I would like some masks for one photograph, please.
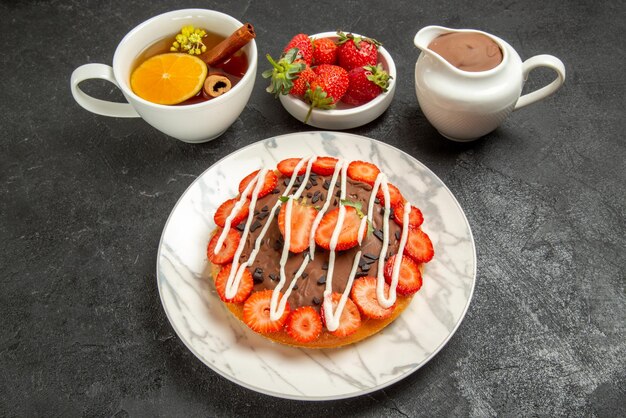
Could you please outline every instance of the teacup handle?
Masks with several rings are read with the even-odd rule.
[[[113,117],[132,118],[140,116],[130,104],[126,103],[119,103],[97,99],[90,96],[83,92],[78,85],[83,81],[96,78],[106,80],[112,83],[119,88],[119,85],[115,79],[112,67],[102,64],[93,63],[83,65],[75,69],[71,76],[71,92],[76,102],[85,109],[96,114]]]
[[[557,78],[549,84],[535,91],[524,95],[519,98],[515,106],[514,111],[543,99],[557,91],[564,83],[566,74],[564,65],[561,60],[551,55],[537,55],[523,62],[522,69],[524,82],[532,70],[538,67],[547,67],[553,69],[557,74]]]

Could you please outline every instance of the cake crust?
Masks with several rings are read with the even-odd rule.
[[[375,319],[367,318],[362,316],[361,321],[361,327],[354,333],[345,337],[337,337],[324,329],[319,338],[312,342],[305,343],[297,341],[283,330],[273,333],[259,334],[272,341],[290,346],[303,347],[314,349],[329,348],[335,348],[348,345],[365,339],[379,332],[388,325],[392,323],[409,305],[414,295],[404,296],[398,295],[396,302],[396,306],[393,313],[390,317],[383,319]],[[237,318],[247,327],[243,321],[243,304],[239,304],[222,302],[235,317]],[[210,263],[212,277],[216,277],[222,267]]]

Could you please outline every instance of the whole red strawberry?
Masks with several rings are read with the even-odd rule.
[[[302,60],[297,58],[298,52],[298,48],[292,48],[282,55],[277,63],[268,53],[266,57],[272,66],[272,68],[265,71],[261,74],[265,78],[271,78],[271,83],[265,90],[277,97],[280,95],[286,95],[290,93],[294,87],[300,75],[309,66]]]
[[[297,78],[293,80],[293,86],[289,93],[294,96],[303,97],[309,88],[311,83],[317,78],[317,76],[311,67],[307,65],[304,70],[301,71]]]
[[[348,74],[349,78],[349,86],[347,91],[341,100],[348,104],[358,106],[368,102],[387,90],[390,77],[380,63],[376,66],[371,66],[357,67],[350,70]]]
[[[376,65],[378,61],[378,47],[382,44],[374,39],[356,36],[350,33],[346,34],[344,32],[338,31],[337,33],[339,37],[338,44],[338,59],[339,65],[349,71],[356,67],[362,67],[368,65]]]
[[[283,53],[288,53],[286,52],[293,48],[298,48],[298,55],[305,61],[307,65],[311,65],[313,58],[313,47],[312,42],[308,35],[300,33],[294,36],[286,46],[283,50]]]
[[[328,109],[333,108],[336,102],[340,100],[348,89],[349,82],[348,73],[344,68],[335,65],[323,64],[312,69],[318,77],[311,83],[306,93],[305,98],[310,104],[309,111],[304,122],[307,123],[313,108]]]
[[[329,38],[321,38],[313,40],[313,61],[315,65],[328,64],[335,65],[337,62],[337,54],[338,48],[334,41]]]

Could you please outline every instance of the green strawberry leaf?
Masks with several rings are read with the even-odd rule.
[[[339,30],[338,29],[337,34],[339,38],[337,41],[337,45],[341,45],[349,41],[353,41],[357,50],[360,49],[360,42],[362,41],[370,43],[377,47],[382,46],[382,43],[372,38],[363,37],[359,36],[355,36],[354,34],[350,33],[347,34]]]
[[[363,68],[371,74],[366,75],[366,78],[373,83],[381,88],[383,92],[386,92],[389,86],[389,81],[392,77],[384,70],[381,63],[378,63],[377,66],[364,66]]]
[[[320,86],[316,86],[315,90],[307,89],[305,94],[305,98],[310,104],[309,109],[305,118],[304,123],[307,124],[313,109],[314,108],[325,109],[331,109],[335,107],[333,98],[328,95]]]
[[[297,79],[300,73],[306,68],[306,64],[302,63],[293,63],[299,51],[297,48],[292,48],[283,55],[277,63],[268,53],[266,56],[273,68],[266,70],[261,74],[265,78],[271,78],[270,84],[266,89],[267,92],[273,94],[276,98],[280,95],[287,95],[293,87],[293,80]]]
[[[340,200],[341,205],[355,208],[358,215],[361,220],[365,215],[362,211],[362,203],[360,202],[356,202],[344,199]]]

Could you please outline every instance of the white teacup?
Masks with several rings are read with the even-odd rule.
[[[96,114],[114,117],[141,117],[152,126],[164,133],[185,142],[196,143],[205,142],[218,137],[236,120],[246,106],[254,85],[257,67],[257,47],[254,39],[243,48],[249,62],[247,71],[242,79],[228,92],[211,100],[197,104],[176,106],[159,105],[142,99],[131,90],[129,82],[135,60],[146,47],[168,35],[178,33],[184,25],[191,25],[227,37],[243,24],[231,16],[215,11],[200,9],[185,9],[165,13],[154,17],[142,23],[130,31],[122,40],[115,51],[112,67],[104,64],[86,64],[75,69],[71,77],[71,91],[76,102],[87,110]],[[82,81],[95,78],[107,80],[116,85],[122,92],[129,103],[117,103],[93,98],[82,91],[78,86]]]

